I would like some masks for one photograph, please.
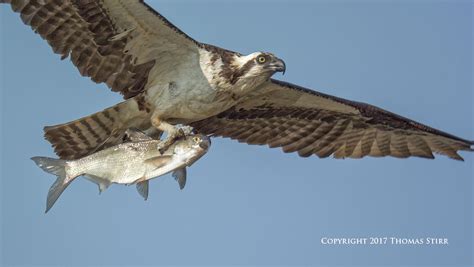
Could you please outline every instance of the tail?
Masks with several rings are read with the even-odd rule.
[[[134,127],[140,129],[146,129],[150,127],[149,113],[140,109],[134,97],[102,111],[74,121],[54,126],[44,127],[45,139],[51,143],[57,155],[62,159],[73,160],[93,153],[96,151],[122,143],[125,132],[128,128]]]
[[[56,180],[50,188],[48,194],[47,198],[46,213],[51,209],[54,204],[63,192],[68,186],[75,177],[67,177],[66,166],[67,162],[64,160],[55,159],[43,157],[33,157],[32,160],[41,168],[46,172],[53,174],[57,176]]]

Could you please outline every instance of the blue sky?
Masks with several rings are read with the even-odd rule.
[[[225,139],[214,139],[212,150],[189,170],[187,186],[182,192],[170,176],[151,182],[149,201],[144,202],[133,187],[113,186],[99,197],[95,185],[82,179],[75,181],[62,196],[50,213],[44,214],[46,194],[55,178],[38,169],[29,158],[33,156],[54,156],[51,146],[42,138],[42,126],[66,122],[92,113],[119,102],[121,97],[81,76],[69,61],[63,61],[6,6],[0,7],[1,61],[0,68],[1,104],[1,263],[6,266],[18,265],[77,266],[106,265],[134,266],[147,265],[348,265],[472,266],[473,216],[473,154],[463,153],[464,163],[441,157],[434,160],[365,159],[361,160],[305,159],[273,149],[244,145]],[[263,50],[272,52],[287,62],[287,74],[278,78],[341,97],[373,104],[468,139],[474,139],[473,120],[473,4],[469,1],[380,1],[254,1],[147,1],[194,39],[245,53]],[[407,238],[440,237],[449,238],[449,246],[327,246],[320,243],[321,237],[386,237]]]

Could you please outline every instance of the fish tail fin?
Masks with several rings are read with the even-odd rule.
[[[32,157],[34,158],[30,158],[35,162],[35,164],[46,172],[52,174],[53,174],[59,177],[66,177],[66,163],[68,163],[64,160],[56,159],[45,157]]]
[[[68,186],[75,177],[68,177],[66,169],[67,161],[63,160],[44,157],[34,157],[30,159],[32,159],[36,164],[38,166],[46,172],[57,176],[56,180],[50,188],[48,193],[47,200],[46,209],[45,214],[49,211],[58,199],[63,192]]]

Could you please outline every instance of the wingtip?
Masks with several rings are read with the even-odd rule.
[[[464,158],[457,153],[452,154],[454,155],[449,155],[448,154],[449,158],[462,162],[466,161],[464,159]]]
[[[46,132],[54,127],[52,126],[44,126],[43,129],[44,132]]]

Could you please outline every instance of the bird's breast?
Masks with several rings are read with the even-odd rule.
[[[165,119],[170,118],[176,119],[179,123],[190,122],[208,118],[226,110],[236,103],[232,95],[224,93],[220,90],[215,88],[201,75],[189,73],[186,75],[182,75],[164,82],[159,82],[149,89],[147,93],[147,100],[154,109],[155,113],[159,114],[161,118]]]

